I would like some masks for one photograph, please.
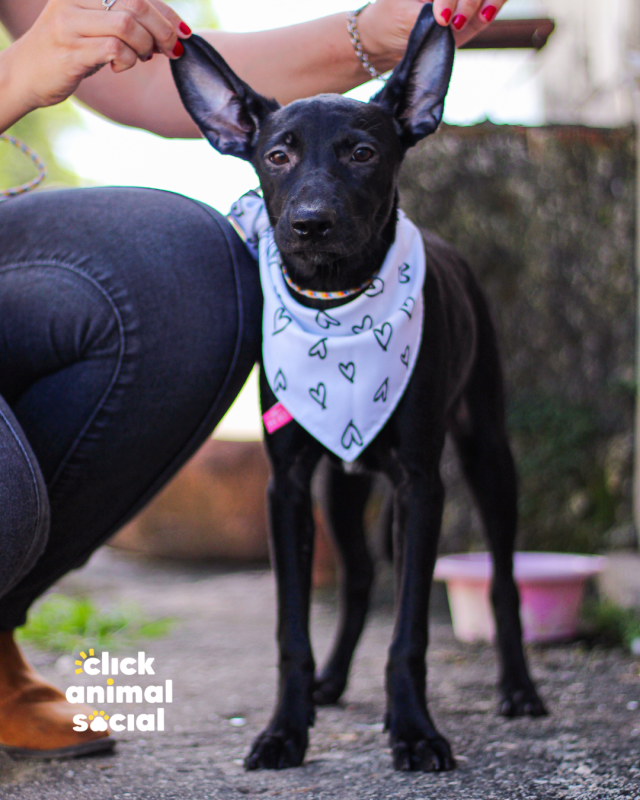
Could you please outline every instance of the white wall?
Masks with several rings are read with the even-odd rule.
[[[640,13],[638,0],[546,0],[546,11],[556,22],[556,29],[544,51],[542,74],[544,87],[545,116],[548,122],[582,123],[600,126],[612,126],[628,124],[634,117],[634,51],[640,51]]]

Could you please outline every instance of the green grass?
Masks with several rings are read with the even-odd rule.
[[[128,646],[142,639],[157,638],[166,635],[174,622],[172,618],[147,619],[139,607],[129,604],[109,609],[98,608],[89,598],[54,594],[45,598],[31,611],[26,625],[18,630],[18,639],[43,649],[58,652],[72,652],[84,647],[92,647],[100,649]]]
[[[640,638],[640,613],[632,609],[625,609],[609,601],[599,601],[586,604],[583,613],[589,638],[606,646],[620,646],[627,650],[631,649],[631,644],[635,639]]]

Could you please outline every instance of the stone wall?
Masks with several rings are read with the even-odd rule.
[[[466,128],[444,127],[409,153],[401,178],[401,205],[416,223],[429,228],[456,246],[473,267],[488,295],[502,345],[508,394],[509,422],[521,480],[521,548],[593,551],[625,536],[624,527],[631,519],[631,482],[635,340],[635,162],[634,131],[629,128],[611,130],[560,126],[527,128],[483,124]],[[449,489],[442,549],[462,550],[481,545],[478,521],[448,449],[443,469]]]

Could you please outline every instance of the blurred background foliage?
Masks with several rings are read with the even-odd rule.
[[[409,152],[400,178],[401,205],[412,219],[455,245],[473,267],[489,300],[498,332],[507,388],[507,421],[519,475],[520,549],[586,552],[635,546],[632,512],[633,435],[635,384],[635,133],[632,128],[603,129],[572,126],[518,127],[485,123],[467,127],[441,126],[438,133]],[[461,478],[450,447],[442,465],[448,490],[441,545],[447,553],[485,548],[478,517]]]
[[[72,127],[82,127],[83,123],[73,101],[69,100],[61,104],[33,112],[18,122],[7,132],[24,141],[40,156],[47,166],[48,176],[41,188],[49,189],[61,186],[75,186],[86,182],[67,168],[56,158],[55,147],[57,136]],[[9,188],[30,180],[36,173],[34,166],[27,158],[10,145],[0,141],[0,188]],[[194,28],[214,28],[219,25],[211,0],[169,0],[169,4]],[[10,40],[4,29],[0,24],[0,51],[10,45]]]

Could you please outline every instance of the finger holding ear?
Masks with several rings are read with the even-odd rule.
[[[461,32],[466,25],[477,15],[482,0],[457,0],[454,6],[451,10],[452,14],[450,23],[454,32]]]
[[[507,0],[458,0],[451,22],[451,27],[458,47],[471,39],[493,21]]]
[[[478,5],[477,9],[462,25],[456,26],[456,16],[454,16],[451,23],[457,45],[460,46],[471,39],[493,21],[507,0],[483,0]],[[461,13],[456,8],[456,14]]]
[[[169,24],[175,29],[179,38],[187,38],[192,35],[192,30],[170,6],[160,0],[149,0],[149,3],[157,10],[160,15],[164,17]]]
[[[475,19],[479,24],[483,26],[493,21],[499,11],[505,4],[506,0],[485,0],[481,4]]]
[[[82,38],[90,40],[94,38],[103,39],[114,38],[118,39],[132,51],[142,60],[147,60],[153,51],[154,39],[145,27],[138,23],[134,17],[128,13],[112,11],[109,15],[96,11],[78,15],[76,31]]]
[[[120,16],[124,31],[134,28],[135,23],[144,28],[153,39],[153,49],[170,57],[176,57],[182,54],[182,45],[178,46],[179,17],[161,2],[157,5],[149,0],[118,0],[118,2],[109,13],[112,17]],[[167,19],[171,11],[172,20]],[[104,14],[101,10],[95,14]]]
[[[116,36],[93,36],[83,38],[76,52],[79,70],[86,76],[93,74],[103,65],[110,64],[112,70],[116,73],[123,72],[135,66],[139,56],[132,48]]]
[[[493,21],[507,0],[434,0],[433,5],[435,19],[442,25],[451,25],[456,43],[458,47],[468,41],[480,31]]]
[[[456,0],[434,0],[433,5],[433,9],[434,17],[439,24],[443,26],[448,26],[453,17],[456,6]]]
[[[112,71],[117,74],[128,70],[135,66],[139,57],[136,52],[121,40],[117,38],[111,38],[106,40],[105,48],[107,55],[107,59],[110,63]]]

